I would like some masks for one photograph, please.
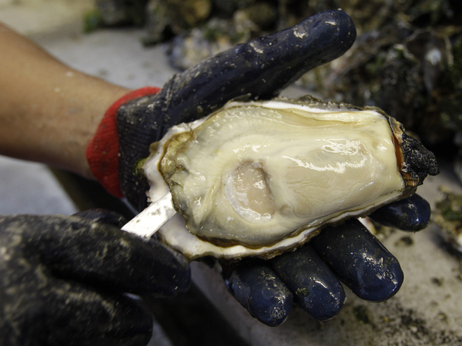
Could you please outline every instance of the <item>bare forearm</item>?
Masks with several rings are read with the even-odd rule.
[[[45,163],[72,171],[87,177],[91,175],[85,156],[86,146],[93,135],[106,109],[116,100],[129,90],[74,70],[61,63],[30,41],[0,24],[0,154]]]

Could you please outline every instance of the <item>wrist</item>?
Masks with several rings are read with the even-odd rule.
[[[21,159],[35,161],[74,172],[86,177],[92,178],[85,155],[86,146],[93,135],[104,112],[114,100],[127,93],[128,89],[78,71],[62,63],[32,42],[4,26],[0,24],[0,40],[2,49],[9,54],[2,54],[2,67],[0,71],[0,84],[2,88],[0,95],[0,154]]]
[[[155,94],[161,89],[154,87],[146,87],[134,90],[127,93],[118,99],[108,108],[98,126],[95,134],[89,142],[86,151],[86,157],[91,174],[103,185],[108,192],[117,197],[122,198],[123,194],[120,187],[119,180],[119,139],[117,129],[117,111],[120,106],[131,100],[148,95]]]

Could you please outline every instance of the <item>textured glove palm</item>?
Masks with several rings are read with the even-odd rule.
[[[188,264],[183,259],[157,243],[145,242],[120,230],[115,226],[79,217],[21,215],[0,218],[0,310],[0,345],[144,345],[150,340],[152,328],[151,313],[136,300],[128,297],[123,293],[171,295],[186,290],[189,285],[190,276]],[[122,221],[118,216],[110,213],[111,223]]]

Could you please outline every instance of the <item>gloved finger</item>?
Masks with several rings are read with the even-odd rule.
[[[329,10],[310,17],[293,27],[270,35],[254,39],[204,60],[187,70],[172,77],[155,97],[157,102],[151,107],[155,114],[169,114],[162,119],[158,117],[155,130],[157,138],[161,138],[170,127],[183,122],[190,122],[210,113],[230,100],[239,96],[250,94],[252,98],[268,99],[278,95],[281,91],[308,71],[340,56],[351,47],[356,37],[355,27],[350,17],[341,10]]]
[[[317,320],[327,320],[339,313],[343,306],[345,301],[345,294],[342,284],[309,244],[305,244],[304,246],[291,253],[287,253],[273,258],[270,262],[274,271],[294,295],[294,301],[311,317]]]
[[[397,259],[355,218],[339,226],[327,228],[309,242],[322,259],[343,282],[360,298],[372,301],[383,301],[392,297],[399,289],[404,279],[403,273]]]
[[[269,266],[263,261],[256,261],[252,262],[243,260],[238,266],[225,280],[228,289],[242,306],[248,310],[250,314],[261,322],[269,326],[277,326],[283,323],[287,318],[291,309],[293,301],[293,296],[289,289],[285,286]]]
[[[30,250],[38,252],[42,261],[57,275],[63,278],[67,278],[110,289],[139,294],[155,293],[162,295],[169,295],[186,291],[190,283],[190,275],[189,264],[184,257],[163,245],[153,240],[148,242],[114,227],[89,221],[78,217],[42,216],[27,216],[27,223],[32,235],[32,239],[29,243]],[[47,226],[47,232],[42,231]],[[23,217],[18,220],[24,222]]]
[[[418,231],[427,227],[431,216],[431,209],[429,203],[419,195],[415,194],[410,197],[402,200],[385,205],[369,215],[370,218],[385,226],[395,227],[405,231]]]
[[[21,344],[59,346],[66,345],[70,346],[93,345],[135,346],[147,344],[151,337],[153,320],[150,311],[138,301],[122,295],[114,295],[90,290],[79,284],[56,280],[53,282],[49,281],[49,290],[44,289],[39,296],[29,297],[27,303],[19,306],[23,311],[17,311],[18,316],[28,316],[21,321],[20,330],[27,331],[23,336],[23,341],[29,341]]]
[[[350,17],[341,10],[330,10],[312,16],[291,28],[241,44],[205,60],[180,74],[176,74],[163,88],[158,95],[163,100],[165,109],[169,116],[160,123],[158,138],[162,136],[168,128],[179,123],[192,121],[222,106],[228,101],[239,96],[250,94],[252,98],[268,99],[278,95],[281,91],[308,71],[340,56],[351,47],[356,37],[355,27]]]

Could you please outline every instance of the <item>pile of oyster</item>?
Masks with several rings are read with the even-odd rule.
[[[439,173],[435,157],[418,142],[405,134],[401,124],[377,108],[360,108],[345,104],[325,103],[311,97],[304,97],[298,100],[278,99],[268,101],[232,102],[205,118],[189,124],[181,124],[171,129],[160,142],[143,167],[150,184],[150,201],[155,203],[166,190],[170,191],[177,214],[157,232],[158,238],[193,259],[209,255],[221,258],[236,258],[247,256],[271,257],[299,246],[307,241],[327,225],[336,224],[353,217],[365,216],[383,205],[410,196],[429,174]]]
[[[377,106],[401,122],[406,128],[419,136],[425,145],[435,148],[442,146],[444,154],[462,147],[462,124],[460,115],[462,90],[462,2],[453,0],[409,0],[397,1],[367,0],[285,1],[261,0],[136,0],[130,1],[108,0],[96,0],[97,14],[87,20],[87,25],[97,22],[112,25],[132,23],[145,26],[145,42],[153,44],[169,40],[169,55],[174,66],[185,69],[212,55],[253,38],[292,26],[305,18],[325,10],[341,8],[353,18],[358,35],[356,43],[345,55],[308,73],[299,81],[299,85],[327,99],[361,105]],[[456,164],[457,171],[462,178],[462,164]]]

